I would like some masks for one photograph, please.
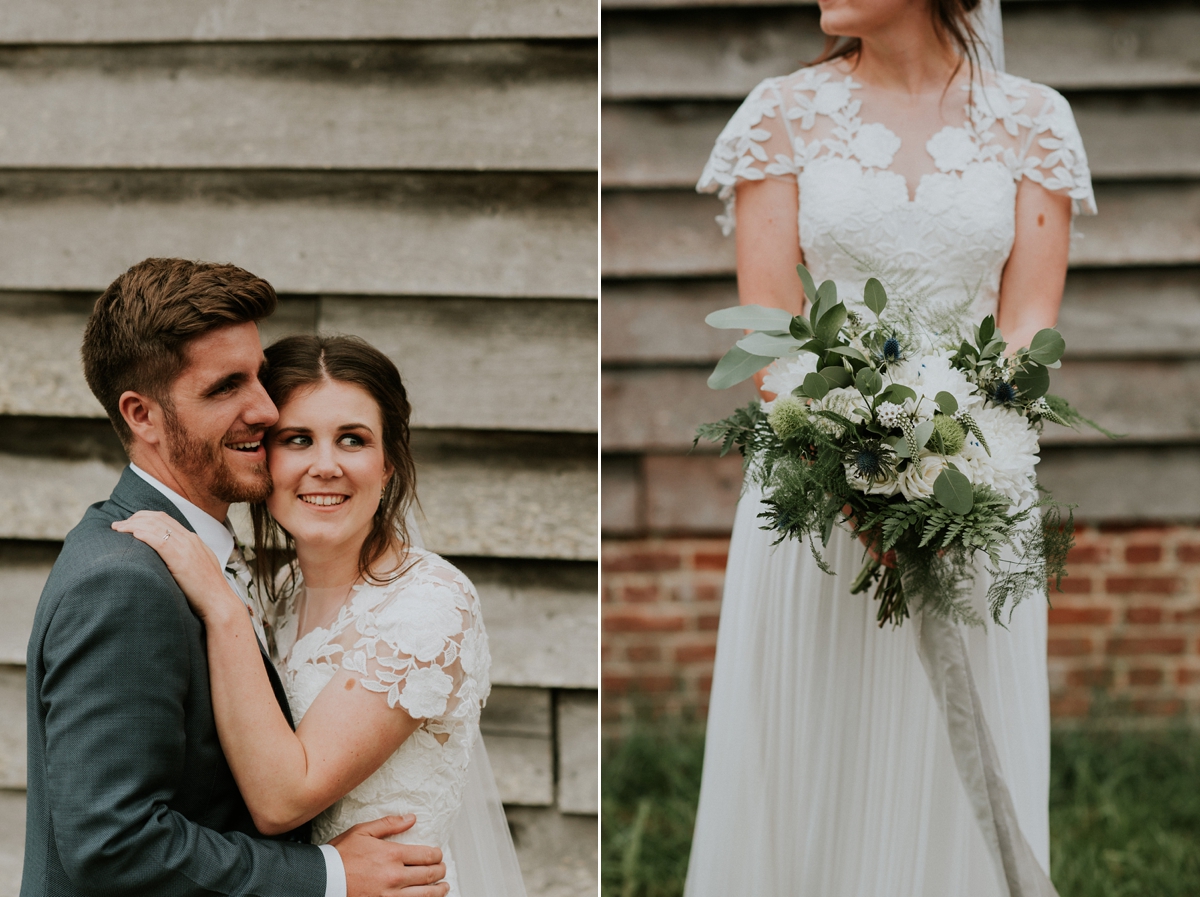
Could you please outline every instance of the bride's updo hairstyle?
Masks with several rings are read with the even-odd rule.
[[[304,334],[285,337],[263,350],[267,362],[262,384],[277,408],[282,408],[296,391],[330,381],[356,385],[368,393],[378,406],[382,423],[381,443],[385,459],[394,470],[386,485],[371,528],[359,553],[358,572],[365,582],[379,586],[395,580],[404,571],[409,537],[404,518],[415,500],[415,466],[409,446],[411,408],[399,372],[389,358],[362,339],[351,336],[321,336]],[[277,583],[276,571],[295,557],[293,538],[272,519],[264,501],[251,505],[256,554],[256,581],[263,585],[269,599],[275,601],[290,576]],[[383,572],[372,569],[393,548],[400,555],[396,567]]]
[[[979,7],[982,0],[928,0],[928,8],[936,33],[942,41],[956,50],[958,54],[969,66],[972,79],[976,70],[982,67],[980,52],[988,53],[983,42],[972,21],[972,15]],[[861,50],[861,38],[827,35],[824,49],[820,56],[808,64],[815,65],[841,58],[857,58]],[[961,62],[951,77],[951,81],[961,67]]]

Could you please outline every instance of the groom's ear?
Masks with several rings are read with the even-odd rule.
[[[131,432],[134,443],[140,442],[152,445],[158,445],[163,439],[164,416],[162,406],[157,400],[128,389],[118,399],[118,408]]]

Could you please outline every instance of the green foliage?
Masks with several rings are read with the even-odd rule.
[[[1062,897],[1190,897],[1200,894],[1200,736],[1193,730],[1165,732],[1057,732],[1051,738],[1050,823],[1052,879]],[[698,726],[676,724],[640,725],[622,741],[606,741],[602,751],[601,817],[602,897],[681,897],[699,793],[704,733]]]

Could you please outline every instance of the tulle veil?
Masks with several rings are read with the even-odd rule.
[[[461,897],[526,897],[526,891],[496,782],[477,723],[471,732],[472,746],[463,800],[450,834],[449,851],[454,860]],[[405,520],[409,544],[419,548],[425,547],[415,515],[410,507]]]

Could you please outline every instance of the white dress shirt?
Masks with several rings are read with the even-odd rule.
[[[185,498],[181,496],[136,465],[131,463],[131,470],[166,497],[182,514],[194,531],[214,554],[224,569],[234,551],[235,537],[228,521],[219,521]],[[325,897],[346,897],[347,891],[345,870],[338,851],[329,844],[319,845],[327,868]],[[226,578],[237,595],[239,591],[227,571]]]

